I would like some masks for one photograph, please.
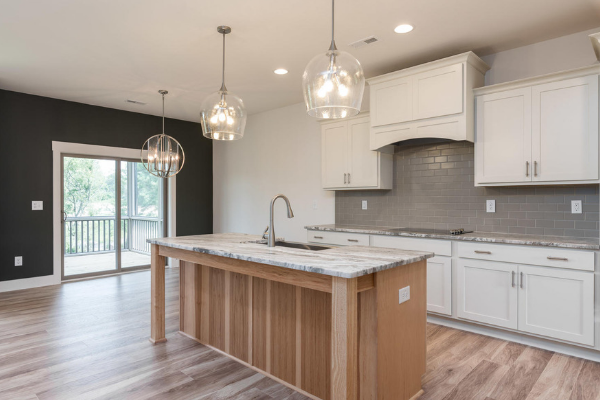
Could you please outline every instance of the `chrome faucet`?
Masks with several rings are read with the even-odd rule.
[[[287,208],[287,214],[288,218],[293,218],[294,216],[289,200],[286,196],[282,194],[278,194],[271,200],[270,207],[270,221],[268,233],[268,247],[275,247],[276,236],[274,230],[274,205],[275,201],[279,198],[283,198],[285,200]]]

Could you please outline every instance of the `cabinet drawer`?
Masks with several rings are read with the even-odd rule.
[[[316,231],[308,230],[308,242],[315,243],[319,243],[337,245],[354,245],[369,246],[369,236],[370,235],[339,232],[320,231]]]
[[[377,235],[371,235],[371,246],[378,247],[393,248],[405,250],[423,251],[435,253],[436,256],[451,256],[451,242],[446,240],[427,239],[389,236]]]
[[[465,258],[507,262],[511,263],[535,265],[589,271],[594,271],[594,252],[590,251],[561,249],[549,247],[533,247],[471,243],[458,243],[458,257]]]

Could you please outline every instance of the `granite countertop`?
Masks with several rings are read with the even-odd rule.
[[[275,247],[269,248],[259,235],[229,233],[164,238],[148,239],[148,243],[202,253],[248,261],[344,278],[353,278],[396,267],[428,259],[435,255],[430,252],[410,251],[394,249],[357,246],[334,247],[324,250],[314,251],[282,247]]]
[[[396,228],[375,227],[371,226],[345,225],[327,224],[329,225],[318,225],[306,226],[305,229],[311,230],[328,231],[382,235],[422,238],[429,238],[478,242],[523,245],[540,246],[575,249],[596,250],[600,250],[600,240],[596,238],[576,238],[532,235],[477,232],[459,235],[442,234],[434,233],[402,232],[395,231]]]

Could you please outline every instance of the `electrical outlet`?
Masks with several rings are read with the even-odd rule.
[[[32,201],[32,210],[43,210],[43,201]]]
[[[409,300],[410,300],[410,285],[399,290],[399,304],[401,304]]]
[[[16,256],[15,259],[15,266],[22,266],[23,264],[22,256]]]
[[[571,203],[571,213],[574,214],[581,214],[582,212],[582,201],[580,200],[572,200]]]
[[[367,208],[367,200],[363,200],[362,203],[362,210],[367,210],[368,206]]]
[[[495,213],[496,209],[495,204],[495,200],[487,200],[486,203],[486,212],[491,213]]]

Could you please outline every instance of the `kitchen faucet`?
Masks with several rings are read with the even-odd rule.
[[[275,242],[276,238],[274,230],[274,205],[275,201],[279,198],[283,198],[285,200],[287,208],[287,214],[288,218],[293,218],[294,216],[289,200],[286,196],[282,194],[278,194],[271,200],[270,207],[270,221],[268,233],[268,247],[275,247]]]

